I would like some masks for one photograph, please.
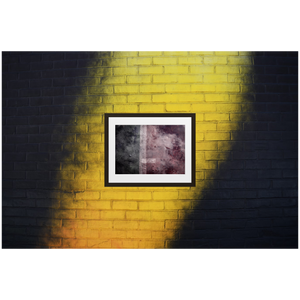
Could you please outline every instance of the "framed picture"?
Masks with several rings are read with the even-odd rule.
[[[105,114],[105,186],[195,186],[195,114],[167,114],[163,113],[159,114],[131,114]]]

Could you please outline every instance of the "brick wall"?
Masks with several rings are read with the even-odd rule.
[[[237,52],[163,52],[15,53],[3,52],[2,57],[3,98],[2,103],[3,134],[2,155],[2,248],[46,247],[57,248],[240,248],[277,248],[298,247],[297,148],[298,52],[265,53]],[[104,113],[190,112],[196,113],[196,187],[189,188],[104,187]]]

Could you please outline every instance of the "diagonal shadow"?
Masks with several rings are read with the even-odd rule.
[[[74,155],[83,145],[74,141],[74,135],[83,131],[77,123],[77,115],[87,113],[79,109],[79,102],[83,108],[86,98],[93,99],[97,105],[101,103],[100,96],[86,96],[86,89],[88,84],[93,84],[91,75],[88,67],[101,65],[101,58],[109,56],[109,53],[81,52],[4,52],[3,57],[3,99],[2,103],[3,111],[3,155],[2,159],[3,167],[2,180],[3,188],[2,211],[2,248],[27,248],[62,247],[62,237],[59,232],[62,225],[62,216],[68,217],[62,203],[66,201],[76,203],[76,194],[81,192],[82,188],[73,184],[72,169],[68,178],[68,171],[61,171],[64,163],[74,160]],[[65,183],[60,183],[63,178]]]
[[[171,248],[297,248],[298,242],[297,161],[297,139],[298,131],[297,126],[298,52],[257,52],[254,56],[254,71],[252,75],[252,83],[247,94],[242,95],[247,101],[243,107],[245,114],[243,121],[243,130],[232,133],[234,140],[229,157],[226,162],[220,164],[212,184],[195,197],[193,209],[184,215],[184,224],[178,233],[178,240],[167,242]]]

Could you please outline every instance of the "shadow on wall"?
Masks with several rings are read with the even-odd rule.
[[[107,57],[108,53],[42,52],[23,52],[3,53],[3,159],[2,242],[2,248],[43,248],[68,246],[68,239],[62,246],[62,238],[74,236],[74,230],[67,226],[62,228],[62,222],[75,218],[75,208],[81,206],[82,202],[76,200],[76,194],[81,193],[85,188],[81,182],[74,180],[74,172],[85,169],[85,162],[76,162],[78,158],[76,152],[86,151],[86,143],[76,140],[75,134],[86,133],[86,124],[78,124],[77,114],[89,114],[88,110],[84,111],[84,104],[94,104],[98,106],[101,102],[101,96],[87,96],[87,85],[98,85],[91,76],[87,68],[91,64],[101,63],[101,57]],[[79,103],[83,106],[80,111]]]
[[[193,209],[184,216],[185,222],[178,234],[180,239],[173,241],[169,241],[169,247],[174,248],[298,248],[298,232],[297,163],[298,155],[297,143],[298,135],[297,115],[298,71],[298,52],[271,52],[265,53],[257,52],[254,57],[254,71],[251,77],[252,84],[245,88],[244,101],[241,108],[245,115],[241,120],[240,130],[231,132],[231,140],[233,140],[228,159],[223,162],[218,162],[218,169],[214,175],[213,183],[195,197]],[[222,142],[218,142],[218,151],[230,150],[224,148]],[[231,122],[234,115],[230,114]]]

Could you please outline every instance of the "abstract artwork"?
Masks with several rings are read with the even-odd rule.
[[[172,186],[174,185],[193,186],[194,182],[194,142],[195,118],[194,114],[106,114],[105,126],[105,138],[106,178],[105,182],[107,186]]]

